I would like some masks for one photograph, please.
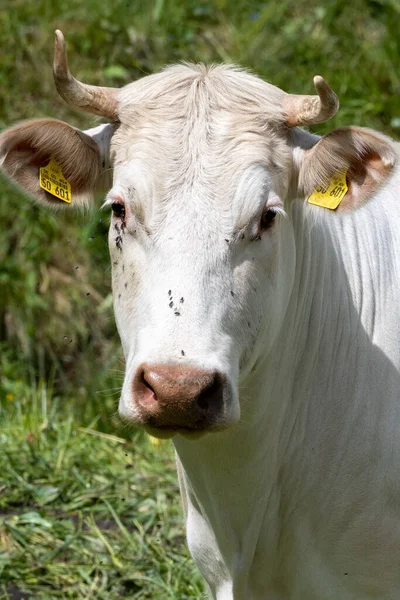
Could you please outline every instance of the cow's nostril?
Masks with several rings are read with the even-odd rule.
[[[202,409],[206,411],[208,410],[209,406],[209,402],[206,396],[207,392],[202,392],[198,398],[197,401],[198,406]]]
[[[143,371],[141,377],[141,382],[153,395],[152,399],[157,402],[158,400],[157,394],[155,390],[151,384],[146,377],[146,371]]]
[[[158,411],[158,397],[155,388],[151,383],[146,375],[148,375],[144,369],[138,373],[134,380],[133,384],[133,388],[134,394],[138,399],[140,405],[146,410],[151,412]]]
[[[211,385],[203,390],[199,395],[197,399],[197,403],[198,407],[205,411],[209,411],[218,408],[222,401],[222,395],[223,387],[220,378],[216,375]]]

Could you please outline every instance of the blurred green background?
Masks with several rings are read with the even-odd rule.
[[[123,362],[112,314],[109,265],[106,238],[109,215],[96,209],[89,214],[51,214],[35,207],[2,177],[0,185],[0,519],[0,598],[119,598],[201,598],[201,581],[187,556],[170,444],[155,449],[141,432],[123,430],[115,417],[119,389],[122,380]],[[211,0],[88,1],[4,0],[0,5],[0,129],[32,117],[52,116],[86,129],[97,124],[99,119],[67,107],[56,93],[52,78],[53,31],[60,27],[66,36],[72,73],[79,79],[92,84],[121,86],[176,61],[233,62],[251,69],[264,78],[292,93],[313,93],[312,76],[322,74],[341,98],[341,108],[335,118],[313,130],[322,134],[337,126],[354,124],[376,128],[394,137],[400,137],[400,0],[279,1]]]

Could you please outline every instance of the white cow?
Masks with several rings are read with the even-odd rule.
[[[321,139],[296,126],[324,121],[337,112],[338,100],[322,78],[314,78],[318,97],[292,96],[235,67],[178,65],[117,90],[88,86],[75,80],[69,72],[62,33],[56,32],[55,77],[58,90],[68,103],[110,118],[113,122],[83,133],[60,121],[43,119],[20,124],[1,134],[0,157],[3,171],[41,204],[69,208],[90,202],[101,173],[113,166],[113,183],[105,201],[113,211],[109,235],[116,317],[127,365],[119,409],[122,416],[161,437],[174,437],[190,550],[215,600],[398,600],[400,596],[400,186],[399,146],[380,133],[356,127],[337,129]],[[305,201],[316,187],[345,171],[348,191],[335,211]],[[71,205],[39,187],[39,175],[52,156],[71,187]]]

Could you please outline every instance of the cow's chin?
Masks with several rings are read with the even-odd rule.
[[[210,431],[204,430],[197,430],[186,428],[181,427],[177,428],[158,428],[145,425],[144,428],[146,432],[150,435],[155,438],[162,439],[168,439],[172,438],[177,435],[181,435],[187,439],[194,440],[198,439],[206,435]]]

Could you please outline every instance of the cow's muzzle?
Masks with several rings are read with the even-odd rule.
[[[223,428],[224,413],[229,393],[229,388],[225,377],[217,371],[209,371],[187,366],[171,364],[153,365],[144,363],[138,368],[133,381],[133,399],[140,422],[151,430],[162,432],[189,433],[204,432],[209,430]]]

